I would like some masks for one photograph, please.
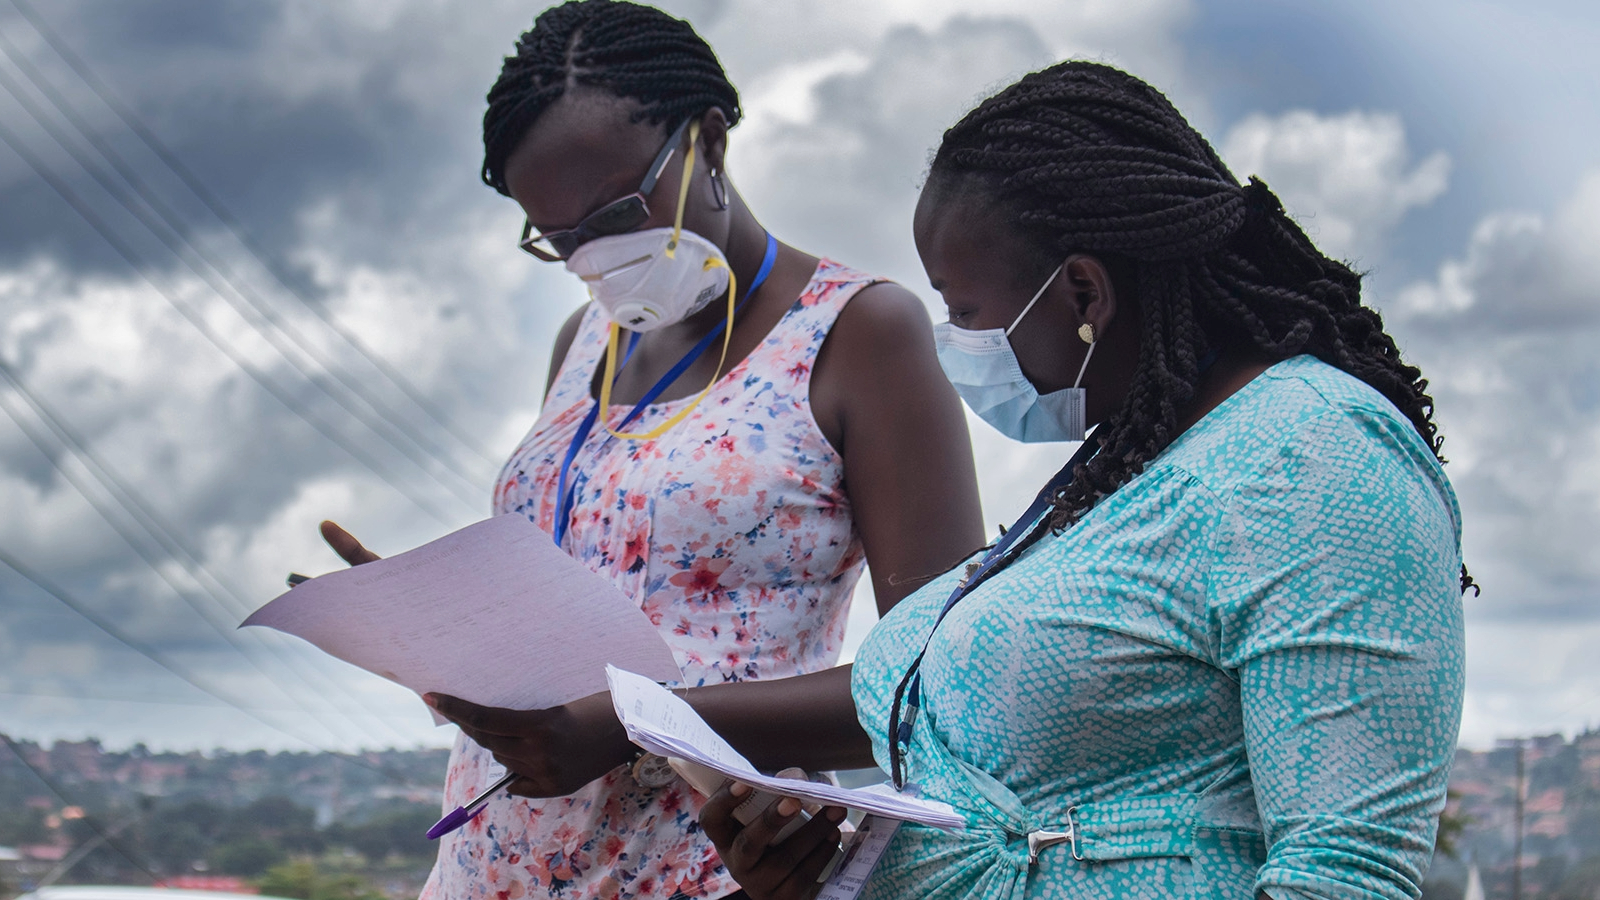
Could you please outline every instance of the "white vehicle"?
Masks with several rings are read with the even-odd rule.
[[[74,886],[50,886],[23,895],[16,900],[245,900],[286,900],[264,895],[245,894],[183,889],[122,886]]]

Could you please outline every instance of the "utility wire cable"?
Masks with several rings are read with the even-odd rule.
[[[451,450],[406,424],[404,415],[368,389],[332,356],[322,351],[315,342],[234,273],[229,265],[207,252],[190,237],[191,229],[174,209],[165,203],[149,185],[103,136],[99,135],[68,100],[0,30],[0,52],[89,145],[100,155],[189,252],[220,276],[257,315],[318,366],[324,370],[411,443],[453,471],[454,461]],[[43,115],[21,97],[17,98],[38,122]],[[272,337],[231,302],[237,311],[270,341]],[[53,134],[59,144],[65,144],[62,138]],[[126,199],[117,198],[127,208]]]
[[[135,251],[116,234],[71,187],[49,170],[5,123],[0,120],[0,143],[6,144],[85,220],[162,298],[200,331],[207,341],[288,410],[380,479],[388,483],[420,509],[442,525],[453,525],[453,518],[426,498],[411,490],[393,475],[382,462],[331,427],[302,410],[294,398],[224,340],[205,320],[199,312],[156,283]]]
[[[270,676],[255,653],[246,649],[247,645],[230,623],[218,623],[186,588],[180,585],[155,554],[116,516],[96,496],[65,464],[51,453],[47,441],[13,410],[6,400],[0,398],[0,406],[61,475],[74,487],[162,581],[219,637],[241,655],[255,672],[274,686],[286,699],[300,707],[301,711],[314,718],[336,739],[348,739],[319,715]]]
[[[430,400],[397,369],[380,355],[370,350],[360,338],[344,326],[322,305],[313,301],[292,286],[293,279],[272,262],[272,254],[259,246],[244,225],[227,207],[137,115],[111,91],[92,69],[25,0],[12,0],[13,4],[34,29],[77,76],[138,138],[145,146],[200,202],[286,291],[322,321],[420,409],[442,430],[488,465],[499,466],[496,456],[458,430],[439,406]]]
[[[0,356],[0,380],[10,385],[59,443],[76,456],[79,462],[112,498],[172,560],[181,565],[198,587],[220,606],[224,598],[231,600],[234,620],[240,620],[252,612],[252,606],[232,590],[205,565],[171,525],[124,479],[91,449],[87,441],[30,389],[13,367]],[[254,635],[305,689],[337,711],[355,715],[371,715],[329,670],[326,657],[301,645],[279,646],[271,633]],[[301,662],[308,658],[320,669],[326,680],[319,688],[301,674]],[[324,691],[330,685],[351,704],[341,710]],[[390,723],[371,717],[397,738],[404,738]],[[8,413],[15,420],[17,416],[8,409]],[[41,445],[40,451],[49,455]]]
[[[104,190],[172,253],[191,272],[203,281],[314,388],[332,400],[352,418],[370,430],[394,450],[467,506],[476,509],[478,497],[470,482],[446,463],[446,471],[458,478],[457,484],[446,483],[429,463],[426,450],[421,457],[340,392],[334,391],[316,372],[310,371],[288,346],[292,341],[281,328],[268,328],[258,322],[259,310],[254,317],[236,297],[233,286],[222,283],[211,265],[198,266],[182,249],[181,235],[176,238],[157,225],[132,197],[98,166],[85,158],[63,133],[26,94],[4,69],[0,67],[0,89],[6,90],[50,137]]]
[[[150,878],[152,882],[159,881],[159,876],[143,863],[139,861],[126,849],[113,840],[117,829],[105,829],[92,817],[86,814],[82,820],[95,834],[97,841],[109,847],[135,868]],[[0,739],[18,760],[26,768],[66,806],[76,805],[55,781],[32,763],[9,735],[0,731]]]
[[[321,752],[331,752],[318,742],[265,718],[254,710],[212,687],[158,650],[142,642],[1,547],[0,562],[41,591],[50,596],[112,638],[203,693],[218,700],[264,726]],[[335,753],[336,757],[352,765],[375,773],[394,783],[410,786],[409,782],[388,770],[365,764],[344,754]]]

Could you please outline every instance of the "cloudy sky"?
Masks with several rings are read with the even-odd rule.
[[[111,745],[331,748],[445,742],[412,696],[281,639],[231,630],[244,613],[277,593],[286,571],[325,572],[339,564],[314,533],[320,518],[340,520],[381,553],[395,553],[486,515],[493,471],[535,417],[554,328],[583,298],[575,280],[516,251],[517,209],[477,181],[482,95],[539,6],[502,0],[32,0],[0,5],[0,730],[37,739],[98,735]],[[1368,298],[1432,381],[1465,518],[1467,559],[1485,592],[1468,600],[1469,679],[1464,741],[1585,728],[1600,710],[1600,276],[1600,15],[1589,2],[1356,1],[1332,5],[1224,0],[810,0],[675,0],[666,8],[693,21],[715,47],[744,98],[748,119],[732,134],[729,172],[766,225],[790,243],[899,279],[940,309],[916,262],[908,225],[923,165],[941,130],[983,96],[1028,70],[1070,56],[1122,65],[1162,88],[1221,149],[1237,174],[1264,176],[1324,249],[1369,271]],[[1009,521],[1066,451],[1013,444],[975,423],[987,519]]]

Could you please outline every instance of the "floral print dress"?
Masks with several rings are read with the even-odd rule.
[[[852,591],[862,572],[864,555],[844,489],[844,465],[810,413],[809,382],[816,356],[842,308],[872,278],[824,260],[791,308],[752,353],[729,370],[687,418],[654,440],[616,439],[597,423],[578,453],[568,478],[574,497],[564,549],[636,599],[672,649],[689,685],[795,676],[837,664]],[[738,890],[697,823],[701,798],[681,780],[658,790],[636,784],[628,767],[620,767],[572,795],[551,800],[495,799],[472,823],[441,840],[438,861],[423,892],[423,900],[515,900],[522,898],[716,898]],[[603,357],[610,320],[593,304],[586,313],[536,423],[502,470],[494,498],[495,514],[518,512],[553,534],[559,470],[578,426],[595,403],[590,382]],[[443,807],[452,810],[492,782],[502,771],[488,752],[461,736],[451,755]],[[692,401],[692,397],[650,406],[624,430],[645,433]],[[612,406],[607,418],[615,428],[632,406]]]

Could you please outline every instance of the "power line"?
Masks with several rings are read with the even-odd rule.
[[[330,752],[319,743],[267,719],[191,674],[160,651],[144,643],[89,607],[71,594],[0,547],[0,562],[44,593],[50,596],[112,638],[198,690],[270,729],[323,752]],[[343,754],[333,754],[349,764],[375,773],[394,783],[405,785],[410,783],[386,770],[364,764]]]
[[[109,830],[101,827],[87,812],[81,820],[94,832],[98,841],[111,848],[131,865],[146,875],[154,882],[159,880],[159,876],[113,840],[115,828]],[[33,764],[16,744],[10,736],[0,731],[0,741],[4,742],[13,755],[49,790],[65,805],[74,805],[71,800],[51,778]]]
[[[379,478],[389,484],[424,512],[444,526],[452,524],[452,518],[428,500],[410,490],[388,472],[386,466],[355,443],[346,439],[333,429],[312,417],[308,411],[300,409],[294,399],[223,340],[198,312],[156,283],[146,270],[141,259],[74,191],[52,172],[26,147],[12,130],[0,120],[0,142],[8,146],[84,219],[135,271],[150,286],[199,331],[213,346],[288,410]]]
[[[32,8],[26,0],[12,0],[13,4],[35,30],[78,77],[139,139],[152,153],[240,243],[251,256],[292,296],[317,317],[412,402],[443,431],[490,466],[498,466],[495,456],[464,435],[451,424],[447,415],[396,369],[340,323],[321,305],[310,300],[292,286],[292,280],[270,261],[272,255],[258,246],[242,223],[220,200],[142,120],[105,85],[92,69]]]
[[[331,736],[339,737],[335,729],[281,685],[272,680],[253,653],[247,652],[240,636],[228,625],[220,625],[214,621],[187,591],[175,581],[150,551],[126,526],[103,505],[73,473],[50,453],[46,441],[12,410],[6,401],[0,399],[0,405],[36,447],[56,469],[95,509],[101,516],[168,587],[195,612],[198,618],[230,646],[261,676],[268,679],[287,699],[299,706],[301,710],[319,721]]]
[[[241,618],[251,611],[251,606],[231,590],[199,560],[198,556],[183,540],[176,529],[166,522],[140,495],[88,446],[87,442],[45,404],[4,360],[0,357],[0,380],[10,384],[63,447],[71,452],[111,497],[171,559],[183,567],[198,587],[220,606],[224,596],[233,601],[234,617]],[[326,702],[327,698],[299,673],[298,666],[282,653],[288,649],[264,642],[266,647],[300,684]],[[7,407],[7,412],[47,458],[51,455],[35,434]],[[352,705],[349,712],[365,714],[365,709],[331,676],[327,679]],[[325,658],[319,653],[306,654],[302,648],[301,656],[309,656],[322,666],[324,676],[329,676]],[[245,639],[230,628],[224,636],[231,644]],[[75,481],[75,486],[103,516],[108,516]],[[393,726],[377,720],[396,736],[400,736]],[[296,698],[303,711],[311,711]]]
[[[76,700],[100,703],[122,703],[157,706],[186,707],[208,709],[233,708],[219,702],[205,702],[167,698],[115,696],[111,694],[61,690],[55,691],[34,689],[30,690],[0,689],[0,696],[26,698],[46,698]],[[241,704],[239,708],[247,708],[258,712],[299,713],[301,708],[280,705],[268,706],[257,703],[247,706]]]
[[[177,539],[175,530],[168,526],[152,513],[148,505],[141,502],[134,491],[88,450],[87,446],[67,429],[57,416],[53,415],[11,372],[7,371],[0,374],[4,374],[14,387],[32,406],[36,415],[40,417],[60,441],[73,450],[85,467],[96,479],[112,498],[144,531],[157,544],[165,551],[168,556],[185,568],[192,579],[216,602],[221,603],[219,593],[228,596],[240,607],[240,612],[248,612],[246,605],[198,562],[196,556]],[[45,128],[62,148],[74,157],[97,181],[132,213],[138,214],[138,211],[126,195],[119,195],[115,185],[78,155],[73,149],[67,139],[53,128],[40,110],[28,101],[24,92],[4,72],[0,70],[0,86],[4,86],[16,98],[41,126]],[[80,483],[73,479],[70,473],[63,470],[63,473],[113,526],[157,574],[165,580],[203,619],[227,641],[243,652],[243,648],[239,646],[234,638],[230,636],[231,630],[225,630],[209,620],[201,610],[190,601],[187,592],[171,581],[158,562],[142,551],[137,540],[124,529],[117,524],[114,518],[105,507],[96,502],[92,494]],[[26,158],[29,156],[12,133],[10,139],[6,141],[49,183],[61,193],[62,185],[49,178],[47,173],[37,160]],[[282,656],[279,648],[275,645],[268,644],[269,651],[288,667],[296,679],[302,679],[298,669],[287,662]],[[90,136],[86,126],[70,114],[70,110],[61,110],[85,136]],[[146,190],[142,190],[141,196],[151,208],[158,208],[161,203]],[[48,458],[52,458],[50,451],[45,447],[37,434],[30,433],[29,436]],[[137,176],[122,167],[118,167],[122,174],[135,184],[136,189],[142,187],[137,181]],[[167,224],[180,239],[188,240],[182,237],[182,226],[168,219]],[[157,229],[147,217],[139,216],[141,222],[154,234],[161,237]],[[14,52],[6,54],[9,59],[14,55],[20,59],[20,54],[14,54],[15,48],[0,35],[0,41],[4,41],[4,47]],[[131,251],[121,253],[140,273],[144,274],[140,266],[133,260],[127,258],[132,255]],[[40,80],[24,66],[18,65],[38,86]],[[119,162],[112,154],[104,152],[110,149],[101,146],[103,154],[113,161],[115,167]],[[293,365],[294,361],[280,344],[274,344],[279,350]],[[81,215],[87,213],[80,201],[72,204]],[[178,248],[174,246],[170,240],[164,240],[170,250],[181,255]],[[188,311],[173,303],[182,312],[196,325],[195,316],[187,315]],[[119,242],[111,240],[114,249],[121,251],[126,250],[126,245],[119,246]],[[316,386],[323,387],[318,380],[301,369]],[[219,294],[223,294],[219,286],[207,279],[213,288],[218,290]],[[426,471],[426,467],[412,456],[411,460]],[[86,216],[92,226],[97,225],[92,216]],[[97,227],[96,230],[101,231],[103,237],[109,237],[103,228]],[[198,275],[205,276],[191,265],[190,269]],[[64,194],[66,200],[72,202],[74,198]],[[175,299],[163,293],[170,303]],[[27,428],[22,421],[18,420],[19,427]],[[242,366],[250,374],[255,375],[248,367]],[[346,405],[347,412],[357,412]],[[191,244],[189,246],[198,253],[198,248]],[[243,315],[243,311],[235,305],[235,309]],[[317,698],[326,701],[326,698],[319,694]],[[11,59],[14,65],[18,64],[18,59]],[[385,727],[392,730],[392,726],[384,723]],[[258,383],[264,382],[262,378],[257,378]],[[291,405],[291,411],[299,412]],[[388,440],[380,431],[380,436]],[[213,340],[214,345],[220,341]],[[312,685],[307,683],[308,690]],[[202,334],[206,331],[203,327]],[[208,334],[208,338],[214,337]],[[393,447],[393,441],[389,441]]]
[[[117,182],[85,156],[5,70],[0,67],[0,85],[69,157],[187,268],[210,287],[257,334],[263,338],[292,369],[417,468],[467,505],[475,508],[478,497],[471,483],[442,457],[431,453],[422,440],[402,425],[384,418],[381,401],[376,401],[306,344],[301,343],[255,293],[232,282],[225,266],[213,260],[185,237],[183,224],[166,221],[159,226]],[[376,418],[322,380],[317,372],[311,371],[291,348],[305,355],[374,411]],[[446,472],[459,480],[456,485],[447,484],[434,469],[429,460],[442,462]],[[145,206],[160,215],[165,206],[157,199],[141,195]],[[9,42],[0,35],[0,55],[15,63]],[[127,170],[122,177],[137,180],[137,175]],[[72,121],[75,117],[57,108]],[[201,265],[190,258],[197,257]]]

